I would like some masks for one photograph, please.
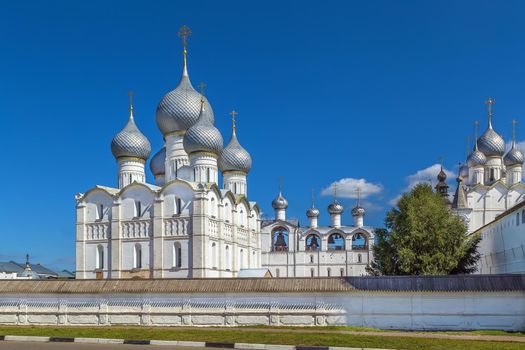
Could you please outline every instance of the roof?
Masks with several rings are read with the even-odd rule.
[[[20,272],[24,270],[24,268],[12,261],[8,261],[10,262],[0,262],[0,272],[12,273],[15,272]]]
[[[15,294],[19,293],[34,294],[48,294],[52,293],[75,294],[117,294],[132,293],[165,294],[204,293],[216,294],[233,293],[343,293],[369,291],[398,292],[507,292],[512,291],[525,292],[525,274],[506,274],[502,275],[474,275],[428,276],[347,277],[295,278],[248,278],[234,279],[230,278],[190,279],[155,279],[133,280],[129,279],[115,280],[0,280],[0,294]]]
[[[241,269],[238,274],[237,278],[247,278],[260,277],[258,278],[272,277],[271,272],[266,268],[254,268],[250,269]]]

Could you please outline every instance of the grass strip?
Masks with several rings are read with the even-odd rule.
[[[21,335],[63,337],[108,338],[128,339],[201,341],[208,342],[231,342],[277,344],[307,346],[331,346],[381,348],[415,350],[425,349],[438,350],[456,350],[475,349],[486,350],[499,349],[506,350],[523,349],[523,343],[443,339],[432,339],[408,337],[396,337],[331,333],[307,333],[291,332],[274,333],[262,331],[244,331],[223,329],[211,331],[204,328],[186,329],[151,327],[63,327],[25,326],[7,327],[0,327],[0,335]]]

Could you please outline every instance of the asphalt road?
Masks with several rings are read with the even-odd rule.
[[[0,342],[0,350],[64,350],[68,349],[79,350],[125,350],[168,350],[172,349],[183,350],[210,350],[210,348],[206,348],[175,346],[167,346],[143,345],[121,344],[99,344],[77,343],[58,343],[36,342],[1,341]]]

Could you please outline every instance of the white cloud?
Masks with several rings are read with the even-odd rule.
[[[372,195],[378,194],[383,191],[383,186],[380,184],[376,184],[368,182],[363,178],[359,179],[349,178],[343,178],[331,184],[327,187],[322,190],[321,194],[324,196],[329,196],[333,194],[334,186],[336,184],[337,193],[337,197],[342,198],[357,198],[357,194],[356,189],[359,188],[361,193],[361,198],[366,198]]]
[[[393,206],[397,205],[397,201],[401,198],[402,193],[409,191],[419,183],[425,183],[430,184],[434,187],[437,182],[437,176],[441,168],[440,164],[437,163],[424,169],[419,170],[415,173],[410,175],[405,178],[407,185],[397,196],[389,201],[389,205]],[[444,167],[444,171],[447,176],[447,180],[455,179],[457,174],[445,168]]]

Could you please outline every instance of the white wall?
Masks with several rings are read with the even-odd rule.
[[[409,293],[387,292],[363,292],[317,294],[287,293],[276,295],[272,293],[250,293],[221,295],[213,294],[170,295],[154,294],[75,295],[67,294],[38,295],[0,295],[0,324],[15,325],[98,325],[102,326],[126,324],[152,326],[222,326],[267,325],[284,326],[345,325],[369,327],[384,329],[437,330],[497,329],[511,331],[525,331],[525,292],[457,292],[453,293],[417,292]]]

